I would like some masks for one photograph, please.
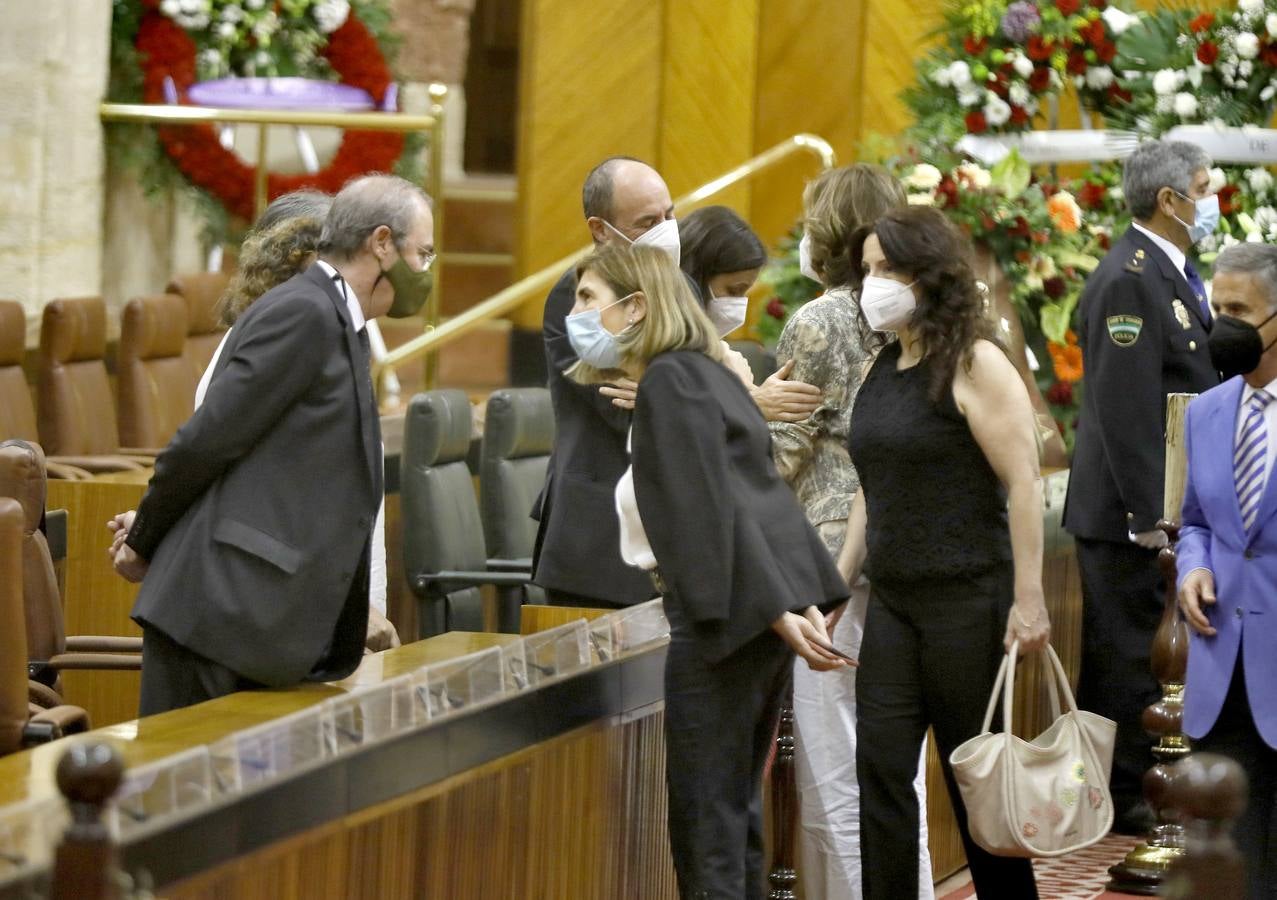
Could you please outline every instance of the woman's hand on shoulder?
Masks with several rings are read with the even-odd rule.
[[[751,388],[751,394],[767,421],[795,423],[804,421],[819,408],[822,401],[822,392],[819,387],[799,381],[790,381],[789,377],[795,366],[795,359],[790,359],[778,371],[767,378],[762,385]]]

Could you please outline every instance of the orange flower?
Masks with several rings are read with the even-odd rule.
[[[1081,348],[1077,346],[1075,337],[1070,330],[1066,338],[1073,337],[1072,341],[1064,345],[1049,341],[1047,345],[1057,379],[1063,382],[1071,384],[1080,381],[1083,373],[1082,366],[1082,353]]]
[[[1082,214],[1081,210],[1071,193],[1064,191],[1059,191],[1051,196],[1047,202],[1048,211],[1054,225],[1064,233],[1076,233],[1080,227]]]

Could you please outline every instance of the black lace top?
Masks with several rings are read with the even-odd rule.
[[[930,373],[927,359],[906,370],[898,370],[899,341],[882,349],[861,388],[851,418],[849,448],[867,503],[867,555],[865,570],[872,580],[905,581],[974,575],[1012,559],[1005,492],[947,389],[937,405],[928,398]]]

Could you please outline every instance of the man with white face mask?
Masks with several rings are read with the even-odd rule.
[[[545,485],[531,513],[539,522],[533,561],[535,582],[544,588],[552,604],[588,607],[619,607],[646,601],[653,595],[649,576],[624,564],[619,551],[619,532],[613,502],[615,484],[628,465],[626,442],[636,385],[622,381],[616,386],[582,386],[563,377],[578,358],[569,341],[565,321],[575,302],[575,274],[569,269],[547,296],[543,322],[543,335],[556,432]],[[670,194],[661,176],[648,165],[626,156],[606,159],[590,172],[583,186],[583,213],[596,246],[613,242],[653,244],[679,258],[678,230]]]
[[[1212,323],[1201,279],[1187,254],[1218,224],[1219,206],[1211,186],[1210,159],[1199,147],[1181,142],[1148,141],[1124,163],[1123,190],[1134,222],[1088,279],[1079,307],[1085,388],[1063,526],[1075,536],[1083,590],[1083,648],[1077,699],[1080,706],[1115,720],[1118,727],[1111,782],[1118,831],[1141,834],[1152,820],[1141,800],[1143,774],[1152,761],[1140,719],[1143,709],[1161,695],[1150,669],[1151,644],[1158,624],[1164,595],[1156,557],[1167,537],[1155,527],[1163,512],[1165,397],[1172,392],[1201,393],[1219,383],[1207,346]]]
[[[575,274],[569,269],[548,295],[542,323],[550,392],[555,414],[556,434],[545,485],[531,513],[539,523],[533,562],[535,583],[545,588],[551,604],[591,607],[625,606],[650,599],[652,582],[643,573],[625,565],[619,554],[619,532],[612,497],[616,482],[629,464],[626,440],[638,384],[624,378],[601,387],[579,385],[563,376],[578,358],[568,338],[566,320],[575,302]],[[677,263],[681,258],[681,241],[669,191],[659,173],[641,161],[627,157],[612,157],[598,164],[585,179],[582,200],[587,228],[597,246],[616,243],[654,246],[668,253]],[[782,374],[770,378],[752,393],[766,417],[806,416],[814,405],[810,386],[789,384]]]

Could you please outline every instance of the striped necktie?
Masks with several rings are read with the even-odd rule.
[[[1247,418],[1237,442],[1234,458],[1235,482],[1244,529],[1248,532],[1254,523],[1263,493],[1267,470],[1267,450],[1268,436],[1264,413],[1265,408],[1274,398],[1264,390],[1257,390],[1251,396],[1247,404]]]

